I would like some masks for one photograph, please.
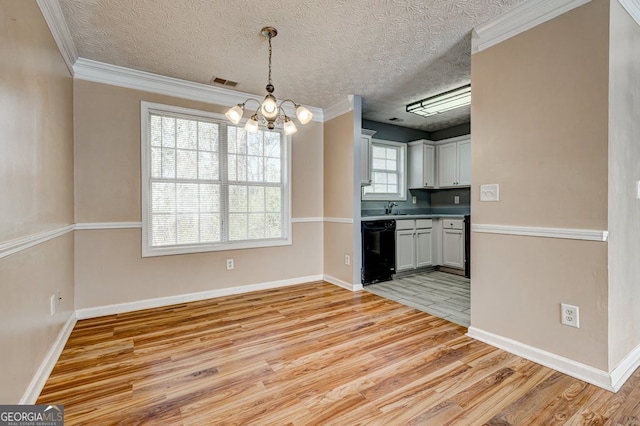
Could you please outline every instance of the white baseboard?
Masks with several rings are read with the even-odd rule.
[[[617,389],[614,385],[611,374],[607,372],[558,355],[553,353],[542,350],[511,339],[478,329],[474,327],[469,327],[467,334],[468,336],[542,365],[610,391],[615,392],[622,386],[622,383],[617,383]]]
[[[194,293],[190,293],[123,303],[80,309],[76,310],[76,315],[77,319],[84,319],[116,314],[183,303],[251,292],[301,284],[323,280],[323,275],[313,275],[304,277],[240,286],[206,291]]]
[[[345,281],[339,279],[330,275],[325,274],[323,277],[324,280],[330,283],[346,289],[350,291],[359,291],[363,290],[363,285],[359,283],[357,284],[352,284]]]
[[[610,374],[611,378],[612,386],[615,392],[619,390],[640,365],[640,345],[638,345],[616,366]]]
[[[35,403],[41,392],[61,353],[77,321],[76,314],[72,313],[69,318],[60,331],[56,339],[50,348],[31,381],[25,392],[19,402],[20,405],[30,405]]]

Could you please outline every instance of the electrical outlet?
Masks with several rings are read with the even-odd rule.
[[[412,204],[417,204],[417,196],[412,196]],[[640,186],[639,187],[640,189]]]
[[[350,265],[350,255],[346,254],[345,253],[344,259],[345,265]]]
[[[233,270],[234,268],[234,259],[226,259],[226,269],[229,270]]]
[[[57,298],[55,294],[50,297],[50,314],[51,316],[55,315],[56,311],[57,302]]]
[[[457,196],[454,196],[454,204],[459,204],[460,200],[459,201],[459,196],[455,195]]]
[[[561,306],[561,320],[562,324],[574,327],[579,329],[579,310],[578,306],[575,306],[563,303]]]

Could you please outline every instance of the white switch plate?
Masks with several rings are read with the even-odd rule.
[[[499,184],[485,184],[480,186],[480,201],[499,201]]]

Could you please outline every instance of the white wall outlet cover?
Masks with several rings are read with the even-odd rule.
[[[480,186],[480,201],[499,201],[499,184],[485,184]]]
[[[412,202],[413,204],[417,204],[417,196],[412,196]]]
[[[459,204],[459,196],[454,196],[454,204]]]

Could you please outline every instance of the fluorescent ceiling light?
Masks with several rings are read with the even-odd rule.
[[[471,103],[471,85],[467,85],[432,97],[407,105],[406,111],[412,113],[426,117],[444,112],[468,105]]]

